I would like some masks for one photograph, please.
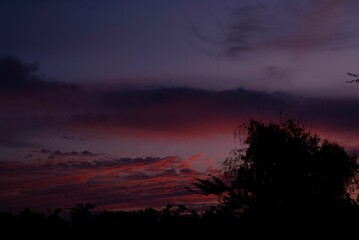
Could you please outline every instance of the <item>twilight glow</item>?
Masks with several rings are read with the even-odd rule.
[[[199,209],[216,200],[191,193],[184,189],[196,178],[217,172],[220,164],[238,143],[232,135],[237,126],[248,119],[277,120],[282,116],[302,119],[307,129],[343,144],[349,152],[359,153],[359,84],[346,84],[347,72],[359,73],[359,14],[359,3],[353,0],[255,1],[234,0],[134,1],[60,1],[53,3],[42,1],[5,1],[0,2],[0,171],[0,210],[18,211],[28,206],[41,211],[45,208],[66,207],[85,202],[96,203],[100,209],[135,209],[145,207],[163,207],[169,203],[182,204]]]

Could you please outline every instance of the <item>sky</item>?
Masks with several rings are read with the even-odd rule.
[[[18,211],[30,205],[37,210],[43,211],[47,208],[65,207],[84,202],[97,203],[99,208],[114,210],[164,206],[168,203],[185,204],[198,209],[216,200],[185,191],[194,178],[217,173],[220,164],[239,143],[234,137],[235,128],[247,119],[278,120],[284,116],[302,120],[307,129],[344,146],[349,152],[358,153],[359,113],[359,85],[345,82],[354,79],[346,73],[358,74],[359,46],[359,3],[353,0],[278,0],[270,1],[218,0],[88,1],[41,1],[2,0],[0,7],[0,210]]]

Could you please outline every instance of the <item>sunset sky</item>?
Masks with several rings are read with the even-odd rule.
[[[197,209],[214,200],[190,193],[185,189],[195,178],[217,173],[220,164],[239,143],[234,137],[234,129],[244,121],[253,118],[263,120],[279,120],[281,116],[301,119],[308,130],[341,144],[351,153],[359,153],[359,84],[345,82],[356,78],[348,76],[346,72],[359,73],[359,2],[354,0],[256,0],[193,0],[49,1],[2,0],[0,6],[0,210],[18,211],[28,206],[41,211],[47,208],[66,207],[85,202],[97,203],[100,209],[114,210],[164,206],[168,203],[183,203]]]

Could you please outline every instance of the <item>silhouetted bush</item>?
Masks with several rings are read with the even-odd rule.
[[[223,163],[221,176],[211,176],[207,179],[197,179],[190,190],[206,195],[213,194],[219,197],[216,215],[226,215],[266,221],[280,220],[284,222],[290,219],[302,217],[308,221],[319,218],[324,219],[332,219],[343,214],[349,217],[357,210],[357,204],[353,199],[351,195],[358,186],[358,173],[359,167],[356,156],[348,154],[341,145],[326,140],[322,140],[317,136],[308,132],[292,120],[276,123],[271,122],[265,123],[258,121],[250,120],[239,129],[246,129],[246,134],[240,138],[241,147],[232,151],[232,155]]]

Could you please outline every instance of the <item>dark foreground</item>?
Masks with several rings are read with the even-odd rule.
[[[317,236],[345,236],[356,236],[359,224],[359,211],[357,205],[344,208],[333,207],[329,209],[293,210],[286,209],[282,210],[262,210],[257,213],[253,212],[240,217],[227,213],[221,212],[214,208],[198,215],[195,211],[190,212],[183,206],[175,208],[166,208],[160,211],[150,208],[144,210],[111,212],[106,211],[94,213],[84,205],[78,205],[70,210],[70,217],[60,217],[61,213],[60,209],[43,213],[36,213],[27,208],[17,216],[7,213],[0,213],[0,223],[2,232],[14,236],[41,236],[49,239],[61,237],[82,236],[89,236],[97,234],[121,238],[159,237],[169,239],[181,237],[215,237],[233,236],[236,238],[242,236],[274,236],[291,237],[300,236],[304,237]]]

